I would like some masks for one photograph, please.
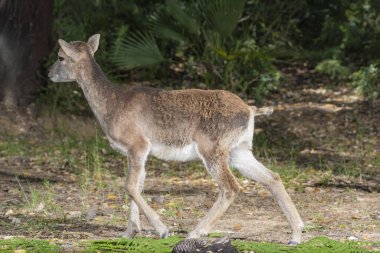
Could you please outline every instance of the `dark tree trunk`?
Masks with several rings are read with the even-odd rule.
[[[42,64],[44,59],[48,54],[50,50],[50,41],[53,18],[53,0],[0,0],[0,102],[2,102],[7,106],[23,106],[32,102],[35,95],[41,86],[42,81],[37,78],[38,74],[43,69]]]

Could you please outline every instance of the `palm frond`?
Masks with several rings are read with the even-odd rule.
[[[204,17],[209,25],[211,29],[212,29],[218,32],[223,36],[228,36],[233,32],[237,25],[242,15],[244,8],[245,0],[215,0],[211,1],[207,0],[200,0],[199,8],[203,11]]]
[[[114,45],[114,54],[111,60],[116,65],[121,68],[128,69],[140,66],[149,66],[157,64],[163,61],[164,59],[161,53],[153,36],[149,33],[136,32],[136,33],[131,34],[124,40],[118,41],[118,45]]]
[[[183,30],[180,26],[176,24],[175,20],[169,16],[166,12],[162,11],[157,11],[157,12],[151,15],[150,18],[150,28],[157,37],[162,38],[168,39],[176,41],[183,43],[188,41],[187,37],[184,35]]]
[[[200,29],[200,26],[197,20],[191,15],[191,11],[189,12],[191,9],[182,2],[177,0],[166,0],[166,10],[168,13],[170,15],[179,23],[190,33],[194,34],[198,34]]]

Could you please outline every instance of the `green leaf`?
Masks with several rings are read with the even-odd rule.
[[[157,64],[163,61],[164,59],[161,53],[153,36],[149,33],[136,32],[130,35],[126,39],[121,42],[119,41],[115,47],[114,54],[112,58],[113,63],[122,68],[129,69],[134,68],[140,66],[149,66]]]
[[[183,43],[185,43],[188,41],[182,30],[180,26],[177,25],[173,19],[164,12],[163,11],[159,11],[150,16],[150,28],[154,33],[157,37],[173,40]]]
[[[215,0],[211,1],[205,0],[200,0],[200,10],[203,10],[204,16],[208,23],[211,28],[212,29],[218,32],[223,36],[229,36],[233,32],[237,25],[242,15],[244,9],[245,1],[243,0]]]
[[[200,29],[200,26],[195,18],[189,14],[189,10],[192,10],[182,2],[181,2],[177,0],[166,0],[166,9],[169,15],[170,15],[184,27],[186,28],[188,32],[194,34],[198,34]]]

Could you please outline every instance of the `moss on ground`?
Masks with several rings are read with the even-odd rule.
[[[121,252],[136,253],[170,253],[175,244],[184,239],[183,238],[177,237],[170,237],[165,239],[159,240],[151,238],[136,238],[132,240],[125,239],[107,240],[100,240],[90,241],[86,243],[88,245],[84,245],[86,249],[85,252],[88,253],[95,253],[100,252],[104,253],[113,252],[117,253]]]
[[[270,253],[284,252],[289,253],[337,253],[366,253],[370,251],[361,246],[375,246],[374,243],[352,242],[340,242],[324,237],[316,237],[300,245],[294,247],[276,243],[260,242],[249,242],[238,240],[233,241],[232,244],[241,252]],[[138,238],[131,240],[126,239],[106,240],[97,240],[82,242],[81,247],[85,253],[108,253],[112,252],[145,253],[170,253],[175,244],[184,239],[179,237],[168,237],[170,238],[160,240],[149,238]],[[9,240],[0,240],[0,252],[9,253],[15,252],[36,253],[41,253],[60,252],[60,245],[51,244],[47,241],[41,240],[15,239]]]
[[[340,242],[330,239],[326,237],[317,237],[308,241],[297,246],[289,246],[281,244],[274,243],[260,242],[256,242],[234,241],[232,244],[237,248],[239,252],[245,252],[266,253],[279,253],[277,252],[286,253],[338,253],[363,253],[370,252],[369,250],[359,247],[368,245],[367,243],[353,242]]]
[[[49,241],[41,240],[19,239],[17,237],[16,239],[4,240],[0,240],[0,252],[3,253],[11,253],[15,252],[26,253],[55,253],[55,252],[59,253],[60,251],[60,247],[59,245],[51,244]]]

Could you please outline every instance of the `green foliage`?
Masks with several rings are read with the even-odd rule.
[[[0,252],[5,253],[12,253],[16,251],[17,250],[24,250],[24,252],[31,253],[56,253],[61,252],[59,246],[57,245],[52,244],[47,241],[43,240],[34,240],[22,239],[14,238],[16,239],[6,240],[0,240]]]
[[[86,41],[92,34],[101,33],[101,39],[100,48],[96,54],[96,58],[105,73],[114,81],[124,81],[128,72],[125,70],[121,70],[110,60],[114,55],[115,50],[114,45],[115,39],[130,29],[134,29],[144,23],[146,19],[146,14],[152,11],[156,7],[147,0],[111,0],[113,1],[99,0],[95,1],[89,0],[54,0],[54,8],[53,12],[54,18],[52,40],[55,42],[60,38],[69,41],[77,40]],[[85,115],[89,115],[90,111],[81,90],[76,85],[51,83],[48,79],[48,84],[42,91],[40,96],[37,102],[40,108],[47,108],[51,113],[58,112],[71,113]],[[47,70],[57,59],[58,43],[55,43],[52,51],[45,64]]]
[[[192,13],[187,13],[186,9],[190,8],[194,8],[194,6],[188,6],[184,3],[178,0],[167,0],[166,3],[166,9],[167,13],[190,33],[193,34],[197,35],[198,34],[200,29],[200,25],[196,19],[192,15]],[[171,37],[166,37],[169,38]]]
[[[311,61],[318,64],[315,70],[327,75],[334,81],[339,81],[348,75],[348,66],[355,69],[372,64],[380,58],[380,2],[376,0],[345,0],[295,1],[221,0],[210,1],[204,0],[161,0],[152,2],[147,0],[80,0],[54,0],[54,8],[53,41],[62,38],[68,41],[75,40],[86,40],[91,34],[101,33],[100,49],[95,57],[107,75],[114,81],[136,81],[154,79],[175,87],[184,85],[205,88],[224,88],[259,100],[280,85],[281,76],[275,65],[301,60]],[[58,111],[73,113],[89,114],[89,109],[81,91],[68,84],[62,85],[50,83],[43,91],[38,104],[49,108],[51,112]],[[378,97],[376,87],[366,68],[361,68],[353,77],[353,83],[364,96]],[[56,59],[58,46],[56,44],[45,66],[50,67]]]
[[[380,70],[376,65],[372,64],[370,66],[362,68],[352,74],[352,85],[357,88],[356,89],[358,93],[364,96],[369,98],[374,99],[378,98],[380,94]]]
[[[326,75],[330,78],[334,80],[337,80],[347,78],[349,74],[349,70],[347,67],[343,66],[342,65],[340,61],[336,59],[332,59],[328,60],[325,60],[317,64],[315,68],[316,71],[322,74]]]
[[[294,247],[288,246],[281,244],[270,243],[262,242],[254,242],[234,241],[233,244],[240,252],[246,252],[253,251],[259,253],[268,253],[287,252],[312,253],[316,252],[325,253],[333,253],[337,252],[342,253],[365,253],[369,251],[360,247],[360,243],[352,242],[341,242],[335,241],[325,237],[316,237],[306,242],[301,244]]]
[[[70,113],[78,115],[91,115],[90,109],[79,86],[73,83],[50,83],[49,85],[43,88],[37,102],[38,107],[47,109],[49,113],[53,115],[53,114],[57,112]]]
[[[238,25],[244,10],[245,0],[233,1],[229,0],[184,2],[179,0],[169,0],[150,16],[150,30],[158,38],[162,38],[159,44],[162,54],[158,50],[153,38],[149,37],[149,43],[143,42],[147,39],[142,37],[138,38],[134,33],[128,34],[126,39],[117,38],[115,48],[131,48],[135,50],[115,50],[119,61],[114,61],[119,67],[128,68],[135,66],[146,66],[162,62],[161,54],[165,55],[171,65],[173,70],[186,76],[186,79],[194,83],[199,82],[210,88],[222,88],[245,94],[253,94],[258,101],[270,91],[276,88],[280,80],[280,74],[271,62],[272,58],[267,55],[266,51],[257,46],[255,40],[251,38],[238,39],[230,37]],[[152,61],[143,62],[139,60],[144,54],[145,58],[151,57]],[[149,50],[143,49],[140,44],[149,45]],[[133,64],[134,60],[140,64]]]
[[[102,240],[92,241],[89,245],[85,245],[87,253],[92,253],[101,252],[105,253],[110,252],[119,252],[142,253],[170,253],[175,244],[179,242],[183,238],[175,237],[170,237],[168,238],[159,240],[151,238],[136,238],[132,240],[125,239],[109,240]]]
[[[137,32],[128,36],[125,41],[117,39],[115,45],[115,49],[113,57],[111,58],[114,63],[120,67],[125,67],[123,68],[129,69],[140,66],[149,66],[157,64],[164,60],[154,38],[150,33]]]
[[[248,0],[245,9],[246,20],[240,28],[242,33],[246,31],[252,31],[253,33],[249,35],[257,40],[260,46],[264,47],[268,45],[275,45],[281,48],[291,47],[297,43],[298,38],[294,38],[299,32],[300,19],[308,5],[307,1],[299,0],[288,1],[276,0],[268,1]]]
[[[369,251],[360,247],[370,245],[370,243],[352,242],[338,242],[325,237],[317,237],[294,247],[276,243],[258,242],[251,242],[236,240],[231,243],[241,252],[248,252],[253,251],[259,253],[291,252],[298,253],[316,252],[327,253],[366,253]],[[136,238],[131,240],[127,239],[105,240],[101,240],[87,241],[82,243],[83,252],[90,253],[100,252],[105,253],[109,252],[152,253],[170,253],[175,244],[184,239],[179,237],[171,237],[159,240],[151,238]],[[60,252],[60,247],[43,240],[12,239],[10,240],[0,240],[0,248],[1,252],[10,253],[17,249],[23,249],[30,253]]]
[[[358,0],[354,1],[346,0],[331,1],[323,0],[321,1],[314,1],[307,4],[302,13],[298,17],[298,35],[294,34],[299,38],[298,44],[311,51],[315,51],[314,57],[318,60],[336,58],[347,61],[348,59],[353,60],[358,64],[365,64],[380,57],[380,32],[378,18],[380,11],[380,5],[378,1],[374,0]]]
[[[200,11],[209,25],[209,29],[217,32],[221,35],[225,37],[231,35],[235,29],[243,13],[244,9],[245,1],[243,0],[216,0],[212,1],[202,0],[199,2],[199,6],[198,11]]]

